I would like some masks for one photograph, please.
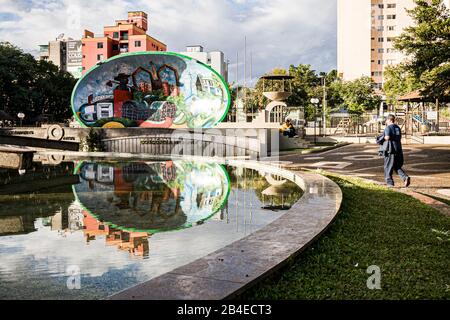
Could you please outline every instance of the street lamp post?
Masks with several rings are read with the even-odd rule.
[[[22,127],[22,122],[25,117],[25,114],[21,112],[22,113],[18,113],[17,116],[20,120],[20,127]]]
[[[317,118],[316,120],[317,112],[317,107],[319,103],[320,102],[318,98],[312,98],[310,102],[314,105],[314,144],[317,144],[316,124]]]
[[[326,120],[327,104],[327,100],[326,81],[326,76],[324,76],[322,77],[323,83],[323,101],[322,105],[323,121],[323,131],[324,129],[323,135],[325,138],[326,134],[327,125]]]

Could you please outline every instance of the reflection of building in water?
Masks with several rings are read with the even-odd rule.
[[[84,216],[82,210],[82,208],[78,201],[75,201],[68,209],[68,227],[71,232],[83,229],[83,224]]]
[[[67,229],[68,227],[68,212],[61,209],[52,217],[50,219],[50,226],[52,231],[63,231]]]
[[[148,239],[150,234],[143,232],[135,232],[118,230],[110,227],[99,221],[86,211],[83,211],[83,224],[84,226],[83,231],[87,242],[93,241],[99,236],[105,236],[106,245],[111,246],[116,246],[119,250],[126,251],[135,256],[146,257],[149,253],[149,244]]]

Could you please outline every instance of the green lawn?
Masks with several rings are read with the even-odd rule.
[[[328,231],[312,246],[274,276],[253,287],[242,295],[242,299],[450,299],[450,218],[406,195],[389,190],[381,186],[367,183],[353,178],[329,176],[342,187],[344,198],[339,215]],[[367,266],[376,265],[381,268],[381,290],[369,290],[366,285],[368,277]]]

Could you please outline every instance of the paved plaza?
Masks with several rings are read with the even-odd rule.
[[[384,182],[383,167],[383,159],[378,156],[378,145],[366,145],[354,144],[321,153],[305,155],[293,154],[279,157],[281,161],[293,162],[288,167],[292,169],[321,169],[328,171],[350,176],[355,176],[380,182]],[[440,145],[404,145],[405,160],[405,164],[404,168],[412,179],[411,189],[415,191],[425,193],[443,198],[450,199],[450,146]],[[399,177],[394,174],[394,179],[397,187],[402,187],[403,184]]]

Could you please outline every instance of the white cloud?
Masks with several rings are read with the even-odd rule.
[[[234,79],[234,68],[236,60],[236,52],[239,51],[242,63],[244,52],[244,36],[247,36],[248,54],[253,51],[253,74],[259,75],[275,67],[286,67],[291,64],[308,63],[318,70],[327,71],[336,67],[336,0],[330,0],[182,0],[173,1],[139,0],[135,1],[125,0],[48,0],[44,1],[32,0],[1,0],[0,11],[0,40],[12,42],[28,51],[36,50],[38,45],[46,42],[62,33],[74,38],[79,38],[85,28],[100,34],[104,25],[112,25],[116,19],[125,18],[128,10],[142,10],[148,12],[150,27],[149,34],[166,43],[170,51],[183,51],[186,45],[201,44],[208,50],[223,50],[230,61],[230,80]]]

